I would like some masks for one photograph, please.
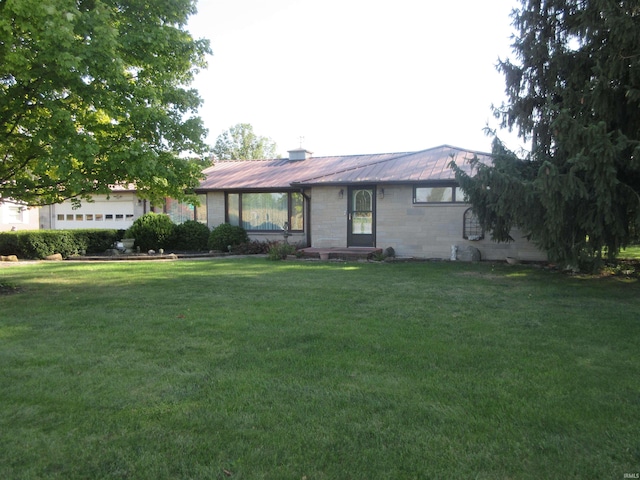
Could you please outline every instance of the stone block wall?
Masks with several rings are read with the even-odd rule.
[[[338,247],[346,247],[347,243],[347,200],[348,202],[347,186],[343,187],[314,187],[311,192],[311,242],[313,247],[321,248]]]
[[[500,244],[490,240],[490,236],[486,234],[484,240],[472,241],[463,239],[463,214],[470,206],[466,204],[437,204],[421,205],[413,204],[413,188],[409,185],[379,185],[378,188],[384,188],[384,197],[378,196],[376,200],[376,246],[380,248],[392,247],[398,256],[424,258],[450,259],[452,245],[472,245],[480,250],[483,260],[503,260],[508,256],[531,261],[545,261],[547,256],[515,231],[512,235],[516,241],[509,244]],[[311,193],[311,241],[313,248],[347,247],[347,187],[314,187]],[[342,198],[339,190],[343,190]]]
[[[223,192],[207,192],[207,224],[210,229],[212,229],[225,222],[225,196]]]
[[[547,256],[516,231],[511,234],[516,241],[508,244],[495,242],[490,239],[490,235],[486,232],[484,240],[472,241],[463,238],[463,214],[471,206],[467,204],[413,204],[413,188],[409,185],[384,185],[385,196],[377,200],[377,246],[381,248],[393,247],[397,255],[426,258],[450,259],[452,246],[470,245],[479,249],[483,260],[503,260],[508,256],[531,261],[545,261]]]

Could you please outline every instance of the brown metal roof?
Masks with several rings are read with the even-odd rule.
[[[277,189],[298,186],[368,183],[407,183],[449,180],[454,180],[454,175],[449,165],[454,158],[458,166],[470,172],[470,167],[464,160],[477,156],[485,163],[490,162],[490,154],[471,151],[446,145],[417,152],[342,156],[312,157],[305,160],[291,161],[287,159],[252,161],[243,161],[221,162],[205,170],[206,179],[200,184],[199,191],[245,189]]]

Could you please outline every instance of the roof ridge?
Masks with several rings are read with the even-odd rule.
[[[401,155],[415,153],[417,152],[383,152],[381,153],[367,153],[359,154],[337,155],[326,155],[310,157],[312,159],[330,158],[355,157],[377,156],[380,155]]]
[[[236,163],[257,162],[265,162],[283,160],[289,160],[285,157],[278,157],[280,158],[246,159],[218,159],[214,160],[214,163]]]
[[[392,155],[391,157],[354,166],[346,167],[342,169],[336,170],[330,173],[325,173],[317,176],[304,179],[290,183],[293,184],[305,183],[330,175],[334,175],[356,170],[358,169],[380,164],[418,153],[419,152],[399,152],[401,153],[373,154],[369,154],[369,156],[388,155]],[[352,155],[355,156],[368,156],[366,155]],[[319,158],[324,158],[322,157],[317,157],[316,160]],[[332,158],[330,157],[324,157],[327,158]]]
[[[488,152],[483,152],[478,150],[474,150],[466,148],[463,148],[455,146],[448,144],[444,144],[437,147],[430,148],[422,151],[434,150],[440,148],[448,148],[466,152],[475,154],[486,155],[490,156],[492,154]]]

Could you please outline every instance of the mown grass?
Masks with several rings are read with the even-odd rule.
[[[634,245],[622,250],[619,255],[619,258],[624,259],[636,260],[640,260],[640,245]]]
[[[0,478],[119,478],[350,479],[467,478],[490,479],[617,478],[640,471],[640,426],[639,285],[635,280],[571,277],[532,267],[449,263],[387,264],[286,262],[249,259],[151,263],[39,264],[2,268],[0,278],[19,289],[17,294],[0,296]]]

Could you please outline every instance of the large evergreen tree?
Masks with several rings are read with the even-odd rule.
[[[109,185],[135,183],[140,195],[153,199],[169,196],[181,198],[185,191],[198,186],[202,165],[183,159],[204,157],[208,148],[204,142],[206,131],[195,113],[201,101],[196,91],[187,88],[197,68],[204,67],[209,47],[207,41],[193,39],[185,29],[187,18],[195,12],[195,0],[144,1],[140,0],[0,0],[0,201],[9,198],[33,205],[56,203],[69,198],[109,192]]]
[[[498,68],[505,76],[507,100],[501,107],[493,109],[503,126],[517,131],[521,137],[531,141],[530,152],[517,154],[506,149],[499,139],[494,139],[492,166],[475,163],[477,175],[470,177],[455,167],[457,177],[468,196],[480,220],[496,240],[509,241],[511,228],[517,227],[549,254],[550,259],[574,266],[598,266],[605,251],[612,258],[625,246],[637,238],[640,222],[640,5],[637,0],[522,0],[522,7],[513,12],[515,33],[513,45],[514,60],[499,61]]]

